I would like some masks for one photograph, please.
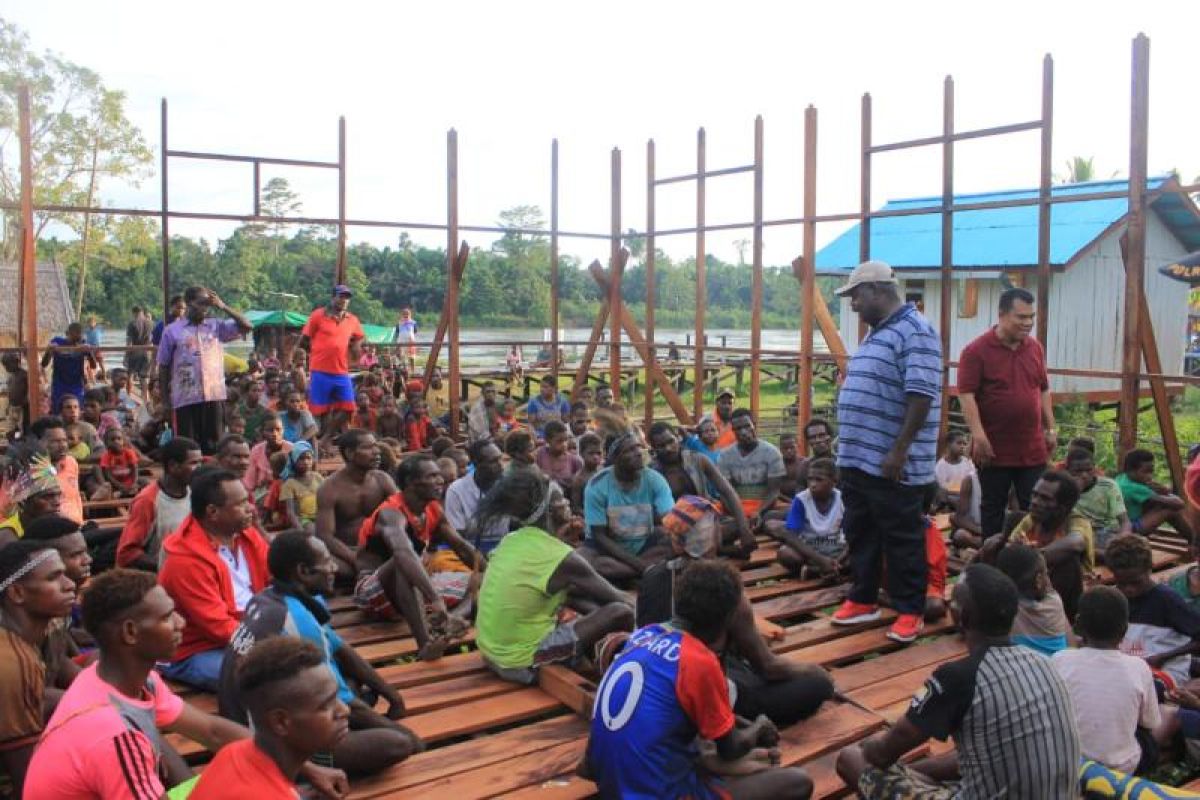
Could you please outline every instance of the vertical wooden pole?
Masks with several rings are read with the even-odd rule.
[[[755,120],[754,133],[754,181],[752,255],[752,297],[750,409],[755,422],[759,423],[761,377],[760,373],[763,299],[763,265],[762,261],[763,239],[763,138],[764,130],[762,118],[760,114]]]
[[[649,346],[649,361],[646,365],[646,373],[644,403],[644,424],[647,431],[653,422],[654,402],[654,382],[651,377],[657,356],[655,321],[656,285],[655,269],[656,265],[656,242],[655,231],[656,227],[655,188],[656,171],[655,158],[655,143],[650,139],[647,143],[647,153],[646,238],[644,242],[644,258],[646,285],[646,303],[645,336]]]
[[[1144,287],[1145,253],[1145,220],[1149,98],[1149,39],[1140,33],[1133,42],[1132,63],[1130,156],[1129,174],[1128,249],[1125,283],[1121,404],[1119,434],[1120,449],[1123,454],[1136,447],[1139,376],[1141,368],[1141,310]]]
[[[814,317],[815,303],[822,302],[816,288],[815,267],[817,137],[817,110],[810,104],[805,111],[803,199],[803,213],[804,221],[802,226],[803,258],[803,271],[801,276],[801,340],[800,347],[801,359],[797,402],[797,434],[801,454],[807,452],[805,426],[812,415]]]
[[[621,245],[621,156],[619,148],[613,148],[611,158],[611,205],[609,301],[610,323],[610,384],[615,396],[619,398],[621,389],[621,294],[622,272],[619,256]]]
[[[559,327],[559,297],[560,293],[559,254],[559,144],[557,139],[552,139],[551,158],[550,242],[550,312],[551,334],[551,374],[557,379],[559,375],[558,353],[560,348]]]
[[[35,418],[41,414],[41,381],[38,357],[38,329],[36,247],[34,238],[31,121],[31,106],[28,86],[22,86],[19,91],[18,103],[19,107],[21,236],[21,300],[24,331],[22,337],[28,372],[28,393],[30,417]]]
[[[255,160],[253,164],[253,197],[252,208],[254,216],[257,217],[261,215],[261,161]]]
[[[459,298],[459,283],[455,278],[455,260],[459,250],[458,165],[457,132],[451,128],[447,135],[447,288],[445,306],[449,314],[448,323],[448,340],[450,437],[457,438],[459,430],[460,359]]]
[[[940,332],[943,355],[942,398],[939,426],[939,438],[943,435],[947,425],[949,410],[949,363],[954,357],[951,351],[952,342],[953,273],[953,212],[949,210],[954,202],[954,183],[953,178],[954,156],[954,84],[952,76],[947,76],[944,83],[944,103],[942,165],[941,264],[940,273]]]
[[[336,277],[336,283],[346,283],[346,143],[346,131],[345,116],[339,117],[338,129],[338,231]],[[457,251],[456,245],[448,250],[447,258],[452,259]],[[458,340],[454,337],[453,341],[456,349]],[[452,389],[452,398],[454,393]]]
[[[699,128],[697,136],[696,222],[696,307],[694,360],[693,414],[697,421],[704,415],[705,361],[705,324],[707,297],[705,228],[706,202],[705,196],[706,186],[706,136],[704,128]]]
[[[1053,179],[1052,169],[1053,111],[1053,59],[1048,53],[1043,60],[1042,109],[1040,136],[1041,162],[1040,166],[1038,234],[1038,281],[1037,338],[1048,353],[1048,341],[1049,305],[1051,286],[1050,261],[1051,187]]]
[[[871,158],[872,124],[872,101],[870,93],[864,93],[861,102],[860,158],[860,212],[861,216],[860,231],[860,262],[870,260],[870,240],[871,220],[869,216],[871,209]],[[859,317],[857,321],[857,341],[861,341],[866,335],[866,323]]]
[[[168,108],[167,101],[164,97],[161,101],[161,142],[160,165],[161,193],[161,211],[160,222],[161,232],[163,320],[169,320],[169,300],[171,293],[171,280],[169,250],[169,211],[168,188]]]

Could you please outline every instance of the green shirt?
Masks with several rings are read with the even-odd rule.
[[[1119,523],[1118,517],[1126,512],[1126,507],[1121,490],[1113,479],[1101,476],[1096,478],[1096,482],[1085,492],[1081,494],[1074,510],[1088,519],[1095,530],[1118,527]]]
[[[1189,583],[1189,578],[1193,571],[1198,569],[1194,566],[1173,576],[1169,579],[1168,584],[1175,592],[1181,596],[1187,606],[1196,612],[1200,612],[1200,595],[1193,595]]]
[[[1115,480],[1122,494],[1130,519],[1134,521],[1140,520],[1144,512],[1144,503],[1156,494],[1153,489],[1146,485],[1131,480],[1125,473],[1120,473]]]
[[[476,630],[477,645],[489,662],[503,669],[530,668],[539,644],[556,626],[558,612],[566,597],[566,589],[552,594],[547,593],[548,582],[563,560],[573,552],[569,546],[539,528],[527,527],[507,534],[491,554],[480,591]]]

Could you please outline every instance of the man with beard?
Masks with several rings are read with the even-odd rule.
[[[737,494],[726,478],[708,458],[694,451],[682,449],[678,438],[666,422],[657,422],[649,430],[649,442],[654,458],[652,467],[666,478],[675,501],[685,496],[700,496],[721,501],[719,513],[724,515],[720,521],[722,543],[738,538],[740,555],[746,556],[755,549],[756,544]]]
[[[495,432],[495,421],[498,411],[496,403],[496,388],[494,382],[488,381],[482,385],[481,396],[471,407],[468,417],[468,438],[473,441],[491,438]]]
[[[482,441],[473,443],[470,449],[471,460],[475,468],[473,472],[467,474],[450,484],[445,493],[445,510],[446,518],[459,534],[468,540],[485,555],[491,552],[508,531],[507,520],[481,530],[476,524],[476,515],[481,499],[493,486],[503,473],[502,455],[499,447],[492,441]]]
[[[338,438],[337,444],[346,465],[325,480],[317,494],[317,515],[315,523],[315,533],[325,544],[337,563],[337,575],[340,580],[351,581],[357,573],[355,547],[364,521],[371,516],[386,499],[397,491],[392,477],[380,469],[381,457],[379,446],[373,434],[361,429],[349,429]]]
[[[718,437],[712,449],[720,451],[733,445],[737,439],[733,429],[734,393],[731,389],[721,389],[717,396],[715,408],[713,413],[707,417],[717,427]]]

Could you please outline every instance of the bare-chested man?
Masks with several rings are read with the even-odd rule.
[[[346,465],[324,481],[316,496],[318,508],[314,532],[327,546],[337,565],[337,576],[340,581],[351,581],[357,573],[354,547],[362,524],[397,489],[390,475],[380,469],[381,457],[379,447],[374,435],[364,429],[350,429],[343,433],[336,442]]]
[[[664,422],[657,422],[649,429],[649,440],[654,459],[651,466],[665,477],[676,500],[685,495],[697,495],[721,502],[723,516],[721,520],[721,549],[724,554],[747,557],[757,546],[735,491],[713,462],[697,452],[684,450],[670,425]]]
[[[448,640],[461,635],[467,627],[464,619],[449,616],[446,600],[435,587],[420,558],[425,551],[445,544],[462,565],[477,572],[482,571],[486,560],[456,532],[445,516],[440,500],[444,491],[444,480],[436,461],[430,455],[420,454],[403,460],[396,469],[396,479],[400,486],[362,525],[358,534],[357,566],[359,575],[355,584],[354,603],[365,612],[380,619],[406,619],[419,649],[418,657],[423,660],[439,659]]]

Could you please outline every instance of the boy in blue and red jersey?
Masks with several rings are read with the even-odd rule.
[[[650,625],[635,631],[607,671],[598,689],[584,769],[596,781],[601,798],[738,798],[809,798],[813,784],[801,768],[779,768],[778,731],[765,715],[748,724],[734,716],[718,654],[724,647],[742,591],[740,575],[724,562],[704,560],[691,563],[676,580],[674,617],[670,623]],[[700,758],[703,749],[697,739],[713,742],[716,751]],[[737,771],[738,777],[719,778]]]

